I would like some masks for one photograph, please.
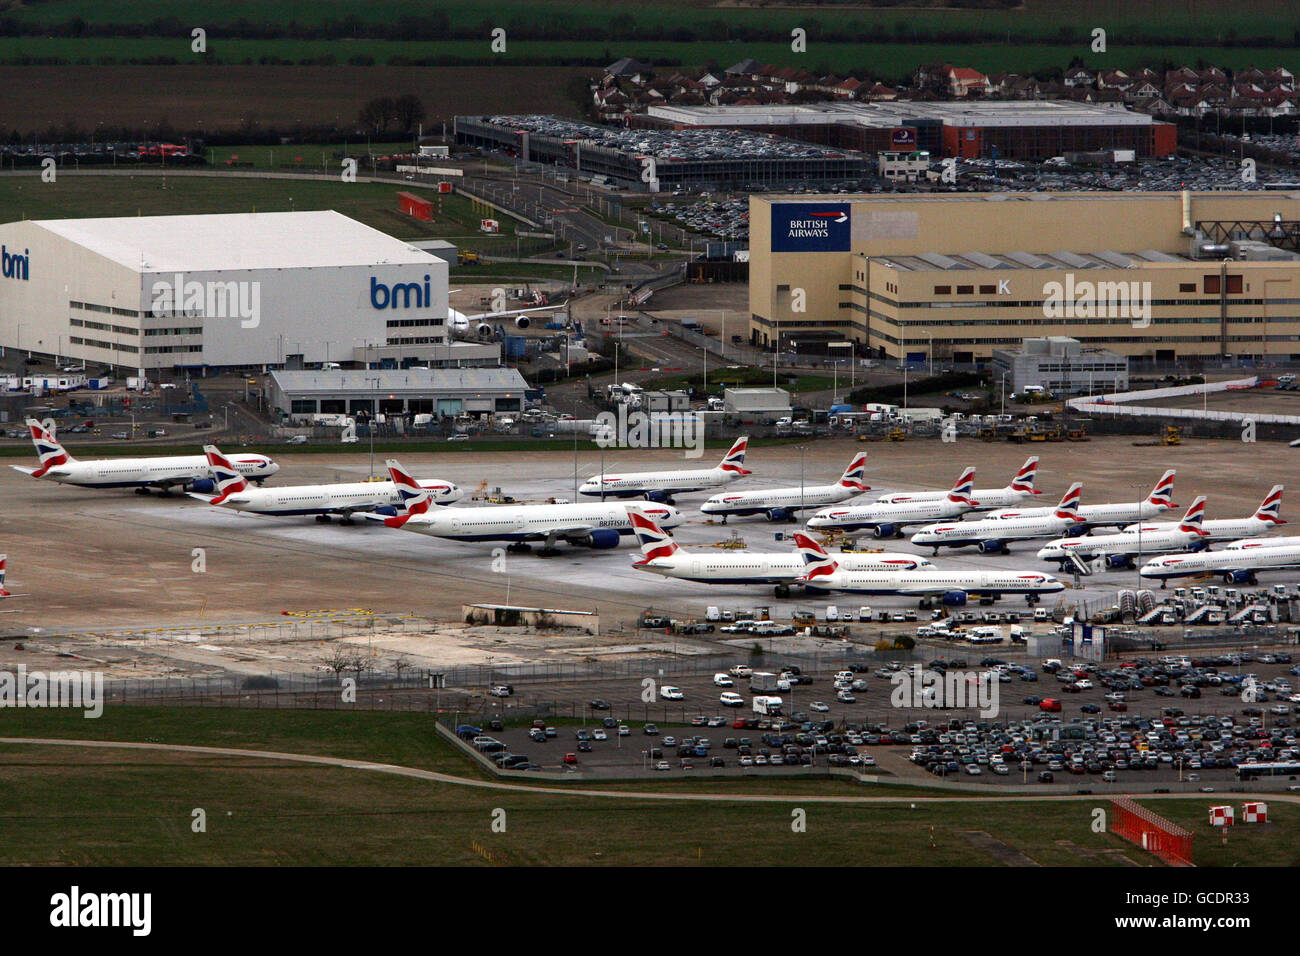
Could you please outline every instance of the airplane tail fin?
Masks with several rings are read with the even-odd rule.
[[[951,502],[973,506],[977,504],[971,497],[975,479],[976,469],[972,467],[966,467],[946,497]]]
[[[816,580],[833,574],[838,570],[838,566],[834,560],[817,541],[801,532],[795,532],[794,539],[797,547],[803,559],[805,567],[805,572],[801,580],[814,584]]]
[[[744,461],[747,448],[748,436],[740,436],[732,446],[728,453],[721,461],[718,467],[722,471],[732,473],[738,476],[744,476],[753,473],[744,468]]]
[[[1179,523],[1178,530],[1184,532],[1192,532],[1203,536],[1209,533],[1203,530],[1203,524],[1206,501],[1206,497],[1202,495],[1195,498]]]
[[[856,455],[839,480],[838,485],[858,492],[869,491],[870,487],[864,483],[865,466],[867,457],[865,451]]]
[[[246,479],[222,453],[213,445],[205,445],[204,450],[210,470],[214,477],[216,496],[209,502],[218,506],[231,495],[244,491],[248,486]]]
[[[1164,473],[1153,489],[1147,501],[1164,509],[1169,509],[1177,507],[1172,498],[1174,481],[1176,470],[1170,469]]]
[[[1288,522],[1280,518],[1280,510],[1284,485],[1275,485],[1265,497],[1254,515],[1256,519],[1272,525],[1280,525]]]
[[[669,557],[681,550],[672,537],[643,512],[638,504],[625,505],[631,525],[641,548],[643,559],[640,563],[646,563],[656,559]]]
[[[42,477],[52,468],[76,461],[40,422],[29,418],[26,422],[39,459],[39,467],[31,473],[33,477]]]
[[[10,592],[5,589],[5,582],[7,559],[7,554],[0,554],[0,597],[6,597],[10,596]]]
[[[1039,460],[1038,456],[1031,456],[1021,467],[1012,480],[1009,486],[1011,490],[1036,495],[1042,493],[1034,487]]]
[[[396,459],[387,459],[385,464],[400,500],[399,514],[385,519],[385,523],[391,527],[401,527],[411,516],[428,512],[433,502],[429,490],[422,488],[419,484],[401,465]]]
[[[1055,513],[1056,517],[1077,521],[1082,520],[1077,510],[1081,502],[1082,482],[1076,481],[1070,485],[1060,501]]]

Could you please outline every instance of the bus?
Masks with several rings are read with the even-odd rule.
[[[1242,764],[1236,768],[1236,776],[1243,781],[1252,780],[1267,777],[1284,777],[1300,776],[1300,762],[1276,762],[1274,763],[1264,763]]]

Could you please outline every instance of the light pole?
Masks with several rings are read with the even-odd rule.
[[[377,405],[379,384],[381,380],[378,376],[366,378],[367,384],[372,385],[374,392],[372,396],[372,413],[368,428],[370,449],[369,476],[373,481],[374,475],[374,436],[377,417]]]
[[[1005,385],[1006,373],[1004,372],[1001,376],[1001,415],[1005,416],[1005,398],[1006,394],[1005,389]]]

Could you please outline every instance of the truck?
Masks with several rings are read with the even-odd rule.
[[[778,696],[757,695],[752,698],[753,713],[766,716],[777,715],[781,714],[782,702],[782,698]]]
[[[778,686],[780,679],[777,674],[770,672],[761,672],[755,671],[750,676],[750,690],[754,693],[760,693],[779,690]]]

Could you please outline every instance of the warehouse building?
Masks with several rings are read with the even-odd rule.
[[[166,369],[210,370],[361,361],[367,348],[395,347],[389,356],[416,357],[447,343],[448,262],[333,211],[169,216],[11,222],[0,226],[0,347],[87,363],[145,370]]]
[[[1139,157],[1162,157],[1176,152],[1176,126],[1118,106],[1090,104],[1067,100],[930,102],[897,100],[869,102],[824,102],[796,105],[650,106],[644,116],[629,116],[629,124],[678,130],[727,129],[766,133],[837,149],[877,152],[887,150],[925,150],[937,157],[983,158],[995,156],[1009,160],[1041,160],[1073,151],[1129,150]]]
[[[1025,337],[1069,336],[1088,348],[1108,349],[1132,360],[1159,362],[1222,358],[1300,360],[1300,192],[1121,193],[1093,192],[809,197],[753,196],[750,201],[750,339],[756,346],[809,353],[824,350],[828,341],[855,341],[860,355],[945,365],[988,365],[995,349],[1018,346]]]
[[[1122,392],[1128,390],[1128,362],[1125,356],[1103,349],[1085,348],[1077,340],[1063,336],[1026,338],[1019,348],[995,349],[992,356],[992,368],[995,381],[1005,376],[1005,388],[1014,393],[1022,393],[1027,388],[1044,390],[1059,395]]]
[[[270,376],[270,405],[286,418],[303,419],[315,415],[368,415],[373,410],[381,414],[432,414],[439,417],[476,416],[522,412],[527,383],[517,369],[412,369],[399,370],[365,370],[273,371]]]

